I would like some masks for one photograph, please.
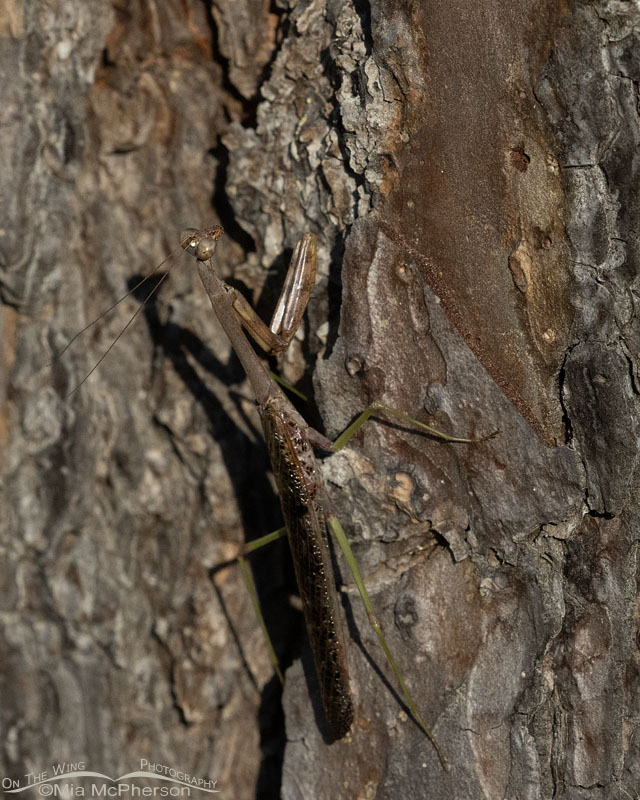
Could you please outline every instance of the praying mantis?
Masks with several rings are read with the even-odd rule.
[[[329,452],[339,451],[372,415],[383,413],[448,442],[469,443],[483,441],[497,434],[475,440],[450,436],[381,403],[373,403],[333,442],[307,424],[286,397],[268,372],[245,336],[243,327],[266,352],[277,353],[287,348],[301,321],[315,282],[317,241],[314,234],[306,233],[294,250],[279,300],[269,328],[244,298],[217,275],[212,259],[223,228],[215,226],[204,230],[189,229],[179,237],[182,247],[197,259],[199,274],[213,309],[244,369],[255,397],[278,491],[292,557],[327,723],[334,739],[343,738],[350,729],[354,715],[338,597],[327,545],[327,528],[335,535],[349,565],[372,626],[398,681],[407,706],[434,748],[443,767],[447,770],[448,764],[434,736],[424,722],[385,639],[344,531],[333,511],[313,451],[314,447]],[[251,543],[252,550],[279,536],[278,532]]]
[[[424,721],[384,636],[345,533],[334,512],[313,452],[315,447],[332,454],[341,449],[371,416],[384,415],[447,442],[471,444],[493,438],[498,432],[476,439],[448,435],[380,402],[371,403],[333,442],[306,423],[284,394],[247,339],[245,330],[266,353],[280,353],[288,347],[300,324],[315,283],[317,240],[314,234],[306,233],[295,247],[284,283],[270,326],[266,325],[243,296],[219,277],[212,259],[224,229],[218,225],[203,229],[189,229],[180,235],[180,244],[185,251],[196,258],[198,271],[214,312],[243,367],[255,398],[278,492],[284,521],[284,528],[250,543],[238,559],[267,641],[276,672],[282,678],[257,601],[257,596],[245,556],[285,534],[288,538],[328,729],[333,740],[342,739],[350,730],[355,714],[351,692],[340,605],[327,540],[328,529],[334,534],[343,552],[373,629],[397,680],[410,713],[433,746],[443,768],[450,768],[436,739]],[[91,375],[139,313],[139,308],[123,330],[72,393]],[[67,345],[57,358],[85,331],[85,327]]]

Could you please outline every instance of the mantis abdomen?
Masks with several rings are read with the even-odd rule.
[[[277,484],[286,529],[325,713],[332,737],[339,739],[346,735],[353,721],[353,709],[339,604],[327,541],[327,533],[324,510],[322,506],[323,484],[311,446],[304,429],[294,417],[288,402],[286,411],[279,408],[279,397],[275,396],[272,401],[258,406],[274,476]]]

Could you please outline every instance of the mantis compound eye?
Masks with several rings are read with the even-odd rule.
[[[210,237],[205,237],[197,242],[195,257],[202,262],[210,259],[215,251],[216,247],[216,240]]]

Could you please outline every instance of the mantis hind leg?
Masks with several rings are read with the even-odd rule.
[[[242,553],[237,559],[240,567],[245,585],[248,592],[259,624],[266,642],[270,660],[276,674],[281,684],[284,685],[284,679],[274,647],[268,631],[260,605],[257,590],[251,569],[248,563],[246,556],[266,545],[286,536],[286,529],[282,528],[247,544]]]
[[[400,687],[402,695],[411,714],[434,748],[443,768],[448,771],[450,767],[435,737],[424,721],[399,667],[386,641],[381,626],[374,613],[369,594],[341,523],[334,514],[327,514],[326,522],[336,538],[346,560],[365,608],[369,622],[377,637]],[[237,559],[259,623],[266,641],[270,659],[274,669],[281,683],[285,683],[274,648],[268,632],[260,606],[255,583],[246,556],[266,545],[286,536],[286,529],[282,528],[247,544],[241,556]]]
[[[338,519],[333,515],[327,515],[327,523],[337,540],[344,555],[365,608],[369,622],[376,635],[401,689],[402,695],[411,714],[434,748],[443,769],[449,770],[450,766],[445,758],[435,737],[422,718],[416,703],[405,681],[401,671],[386,641],[380,624],[375,615],[368,592],[345,533]]]

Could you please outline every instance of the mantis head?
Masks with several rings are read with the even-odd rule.
[[[223,233],[223,228],[217,225],[210,228],[199,230],[191,228],[184,231],[180,237],[180,244],[187,252],[195,257],[200,261],[207,261],[212,257],[216,249],[217,241]]]

